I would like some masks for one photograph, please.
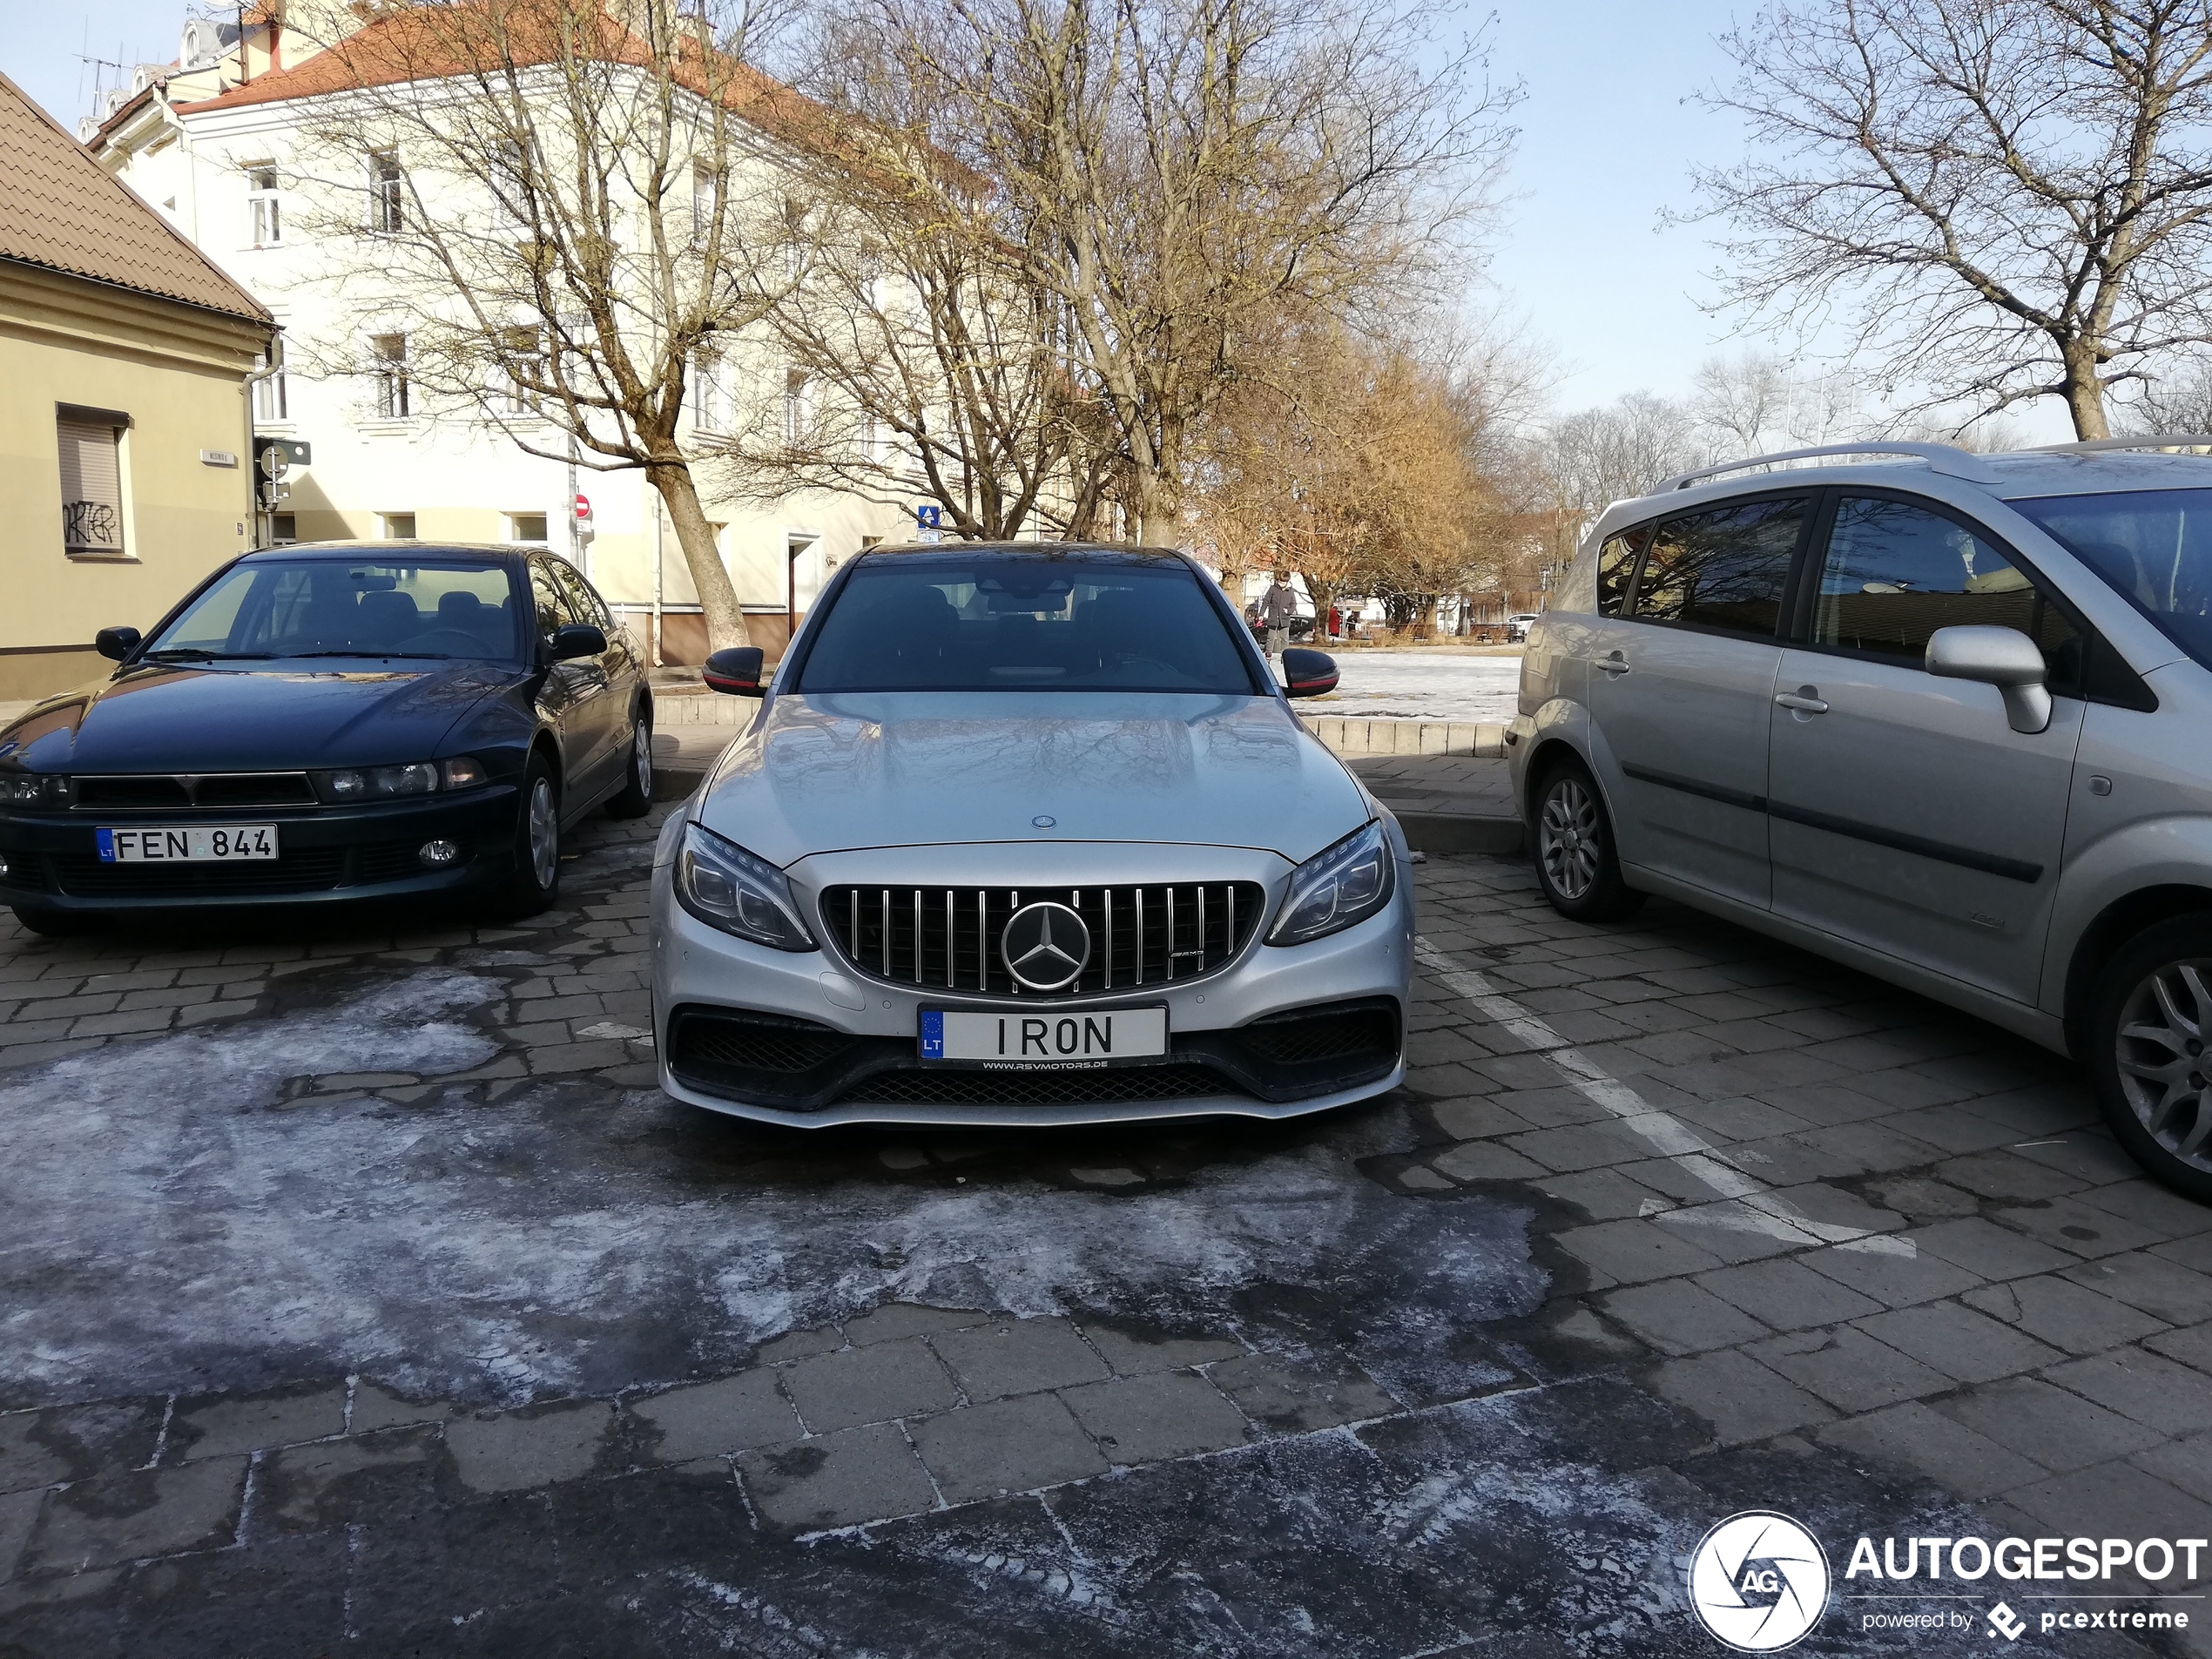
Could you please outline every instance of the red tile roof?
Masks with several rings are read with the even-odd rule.
[[[0,192],[0,257],[264,323],[272,320],[266,310],[95,158],[4,75],[0,75],[0,154],[8,158],[9,189]]]

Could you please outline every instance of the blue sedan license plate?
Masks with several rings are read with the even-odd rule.
[[[921,1013],[921,1058],[1022,1069],[1098,1067],[1125,1060],[1163,1057],[1168,1051],[1167,1008],[1156,1006],[1041,1014],[923,1009]]]
[[[227,862],[275,860],[279,857],[277,827],[273,825],[233,825],[218,826],[168,826],[102,827],[96,830],[98,854],[102,862]]]

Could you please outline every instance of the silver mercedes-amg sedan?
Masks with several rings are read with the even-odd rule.
[[[1282,688],[1235,611],[1205,573],[1177,552],[1025,543],[871,550],[833,577],[767,685],[757,649],[717,652],[705,678],[717,690],[765,698],[762,710],[658,840],[653,887],[655,1021],[663,1088],[698,1106],[778,1123],[1064,1124],[1217,1113],[1277,1118],[1346,1105],[1399,1082],[1413,930],[1408,852],[1397,822],[1297,720],[1285,699],[1332,688],[1335,665],[1322,653],[1289,650]]]

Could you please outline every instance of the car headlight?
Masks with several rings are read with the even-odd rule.
[[[784,873],[746,850],[696,824],[687,824],[676,861],[673,880],[678,898],[689,913],[719,930],[778,949],[795,952],[818,949],[817,943],[799,917]]]
[[[479,761],[467,756],[436,762],[424,762],[388,766],[316,772],[310,774],[318,796],[325,801],[337,803],[411,797],[473,786],[484,781],[486,772]]]
[[[24,772],[0,772],[0,806],[56,808],[68,806],[73,799],[72,779],[65,775],[44,774]]]
[[[1355,925],[1380,911],[1389,900],[1394,887],[1394,859],[1382,822],[1378,819],[1305,862],[1294,872],[1288,897],[1266,942],[1278,946],[1299,945]]]

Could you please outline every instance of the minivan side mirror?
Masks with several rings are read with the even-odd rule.
[[[702,670],[702,678],[710,690],[728,694],[754,697],[765,696],[765,689],[761,683],[764,661],[763,650],[756,647],[732,647],[716,651],[709,656]]]
[[[105,628],[98,631],[95,639],[95,648],[104,658],[121,662],[141,643],[142,636],[139,630],[127,626]]]
[[[2051,722],[2054,704],[2046,683],[2047,671],[2042,651],[2030,637],[2016,629],[1988,625],[1959,625],[1938,629],[1929,638],[1925,662],[1926,671],[1936,677],[1971,680],[1994,685],[2000,691],[2010,727],[2028,735],[2046,731]]]
[[[583,624],[566,624],[555,630],[550,640],[550,656],[556,662],[602,654],[609,650],[609,643],[604,631],[597,625]]]
[[[1285,695],[1292,698],[1318,696],[1334,690],[1339,683],[1339,670],[1334,659],[1326,653],[1308,649],[1286,647],[1282,653]]]

